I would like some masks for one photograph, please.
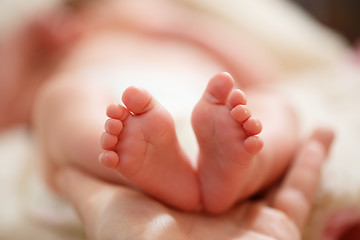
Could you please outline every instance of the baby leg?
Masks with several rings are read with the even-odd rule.
[[[137,186],[152,196],[157,198],[164,202],[183,210],[195,210],[199,205],[199,194],[197,178],[188,158],[180,146],[176,134],[173,120],[169,113],[145,90],[133,87],[131,87],[125,90],[122,98],[126,107],[118,104],[113,104],[108,107],[107,114],[110,119],[105,123],[105,131],[102,137],[102,146],[105,150],[99,157],[101,163],[106,166],[114,169],[120,173]]]
[[[46,158],[45,164],[48,182],[52,185],[52,176],[57,167],[68,164],[78,168],[104,180],[124,184],[135,185],[155,197],[173,206],[186,210],[195,210],[199,204],[199,192],[196,176],[187,158],[179,146],[171,117],[147,92],[134,88],[129,88],[124,94],[123,99],[126,104],[127,108],[109,104],[114,101],[107,93],[97,86],[93,86],[89,83],[56,81],[46,83],[37,100],[34,118],[34,127],[40,143],[41,148]],[[109,151],[101,154],[101,165],[98,160],[99,156],[102,151],[99,138],[103,131],[104,122],[106,121],[105,110],[108,105],[108,114],[111,118],[106,124],[107,133],[102,137],[102,147],[116,151],[119,155],[119,163],[115,171],[108,167],[115,168],[114,161],[107,156],[115,152]],[[113,143],[109,132],[118,134]]]
[[[277,118],[283,118],[283,110],[276,106],[272,106],[274,100],[262,103],[265,107],[255,105],[251,108],[246,105],[247,99],[240,90],[233,90],[234,82],[230,75],[221,72],[211,79],[204,94],[194,109],[192,117],[192,123],[199,145],[198,173],[202,190],[204,210],[213,213],[220,213],[227,210],[238,200],[249,196],[262,188],[277,178],[287,165],[291,154],[287,153],[291,150],[295,138],[288,143],[288,148],[280,153],[279,147],[274,147],[274,143],[281,144],[276,140],[284,135],[293,134],[292,125],[286,133],[278,132],[278,137],[274,135],[272,130],[265,129],[262,137],[257,136],[262,130],[262,123],[251,116],[250,108],[261,117],[265,127],[272,127],[277,130],[276,125],[283,124],[283,120],[273,123],[273,119],[267,116],[267,108],[274,109],[268,114],[275,114]],[[253,99],[251,93],[249,101]],[[265,96],[263,101],[268,101]],[[284,137],[284,141],[290,139]],[[277,165],[275,169],[272,165]]]
[[[104,180],[114,182],[119,182],[119,176],[101,165],[98,161],[98,156],[101,151],[99,141],[99,137],[103,130],[103,123],[106,119],[104,116],[106,106],[114,100],[104,91],[99,87],[85,82],[81,82],[76,79],[77,77],[66,75],[54,80],[47,82],[40,90],[35,102],[33,117],[33,129],[38,141],[40,150],[44,156],[45,173],[49,184],[52,185],[53,170],[66,164],[77,167]]]

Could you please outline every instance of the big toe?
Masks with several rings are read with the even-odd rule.
[[[123,101],[128,110],[137,115],[145,113],[152,109],[154,106],[154,100],[152,96],[149,92],[144,89],[135,87],[131,87],[127,88],[124,92],[122,97],[122,101]]]
[[[219,104],[225,104],[228,98],[228,97],[234,86],[234,81],[231,75],[227,73],[224,72],[216,74],[214,77],[213,76],[210,80],[204,93],[203,98],[208,101],[212,103]]]

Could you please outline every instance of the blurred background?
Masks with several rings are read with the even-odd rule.
[[[360,176],[358,172],[360,168],[358,145],[360,141],[360,112],[358,108],[360,85],[360,62],[353,61],[357,54],[352,47],[356,45],[360,37],[360,0],[194,0],[169,0],[183,3],[215,15],[232,25],[256,44],[260,46],[278,62],[284,74],[283,88],[291,94],[295,103],[302,114],[306,131],[325,120],[336,128],[337,136],[333,151],[324,170],[322,185],[314,209],[314,213],[309,220],[306,239],[317,240],[326,219],[335,211],[344,207],[349,207],[360,212]],[[28,181],[24,173],[28,175],[35,168],[29,166],[33,145],[32,140],[28,133],[21,127],[0,133],[0,240],[36,239],[53,240],[70,239],[78,229],[63,224],[66,219],[58,219],[59,227],[50,226],[39,219],[34,220],[32,210],[39,216],[39,208],[32,209],[33,206],[61,207],[60,203],[49,201],[42,191],[39,181]],[[4,36],[23,24],[39,12],[46,10],[63,1],[60,0],[0,0],[0,43]],[[53,212],[40,212],[41,217],[54,219]],[[33,192],[29,192],[29,187],[24,189],[24,183],[30,184]],[[71,232],[65,235],[62,227]]]
[[[307,11],[314,16],[315,19],[328,26],[343,34],[350,43],[353,43],[357,41],[360,35],[360,0],[293,0]]]
[[[289,1],[293,1],[309,13],[317,20],[342,34],[351,43],[355,43],[360,35],[360,1],[356,0],[287,0]],[[35,11],[39,9],[48,7],[54,4],[63,1],[61,0],[0,0],[0,37],[6,29],[8,31],[11,25],[20,23]],[[87,1],[85,0],[68,0],[68,2],[83,1]]]

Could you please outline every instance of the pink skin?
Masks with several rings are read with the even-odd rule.
[[[59,49],[62,51],[67,44],[73,41],[74,36],[71,29],[68,36],[64,27],[63,31],[59,31],[59,27],[54,28],[51,21],[43,21],[44,25],[38,25],[37,34],[38,38],[31,40],[33,35],[28,32],[16,36],[5,44],[0,45],[0,53],[7,58],[1,58],[0,61],[4,61],[0,66],[0,100],[0,106],[2,119],[0,121],[0,128],[6,127],[15,123],[24,122],[29,121],[29,116],[32,110],[32,106],[33,98],[38,91],[38,87],[47,79],[46,77],[52,73],[56,64],[52,65],[47,69],[39,68],[40,64],[32,64],[37,62],[57,63],[59,54],[57,55]],[[251,76],[246,78],[236,77],[249,82],[241,85],[246,86],[252,85],[254,78],[252,74],[246,72],[247,68],[244,68],[241,63],[248,62],[248,57],[241,59],[240,63],[236,61],[243,51],[233,46],[239,46],[238,42],[236,38],[230,37],[216,32],[208,28],[213,25],[205,21],[207,28],[196,27],[195,29],[206,29],[210,36],[216,36],[222,40],[232,40],[237,44],[233,45],[226,42],[220,43],[219,39],[212,37],[204,37],[204,34],[192,33],[187,33],[188,25],[186,24],[180,29],[184,32],[169,33],[177,37],[182,38],[203,47],[210,52],[213,52],[215,56],[225,59],[225,62],[232,65],[227,68],[232,70],[233,74],[240,76]],[[244,96],[238,91],[231,91],[230,96],[235,102],[229,101],[231,107],[219,104],[218,108],[225,112],[229,110],[233,122],[239,124],[233,129],[238,129],[241,124],[245,131],[249,135],[256,134],[258,128],[256,127],[252,130],[253,125],[252,120],[243,121],[248,115],[245,104],[242,98]],[[153,186],[139,185],[152,195],[160,195],[160,199],[174,206],[178,206],[186,210],[193,210],[197,204],[197,197],[191,196],[179,203],[178,200],[168,196],[163,196],[167,193],[178,194],[182,191],[175,192],[171,189],[161,189],[165,192],[159,194],[154,190]],[[122,116],[116,118],[116,114],[110,110],[108,114],[113,117],[106,122],[106,131],[115,136],[112,141],[116,141],[116,144],[110,142],[109,146],[104,147],[111,148],[118,145],[119,140],[118,138],[124,127],[122,123],[130,119],[129,122],[146,113],[130,115],[124,121],[120,120]],[[250,157],[244,157],[238,158],[239,162],[250,162],[254,160],[251,154],[261,155],[261,152],[257,154],[258,148],[257,143],[253,148],[254,142],[261,141],[258,137],[256,141],[252,141],[253,137],[252,135],[241,142],[243,145],[242,153]],[[76,152],[76,150],[86,153],[83,149],[87,150],[93,146],[91,140],[89,144],[82,140],[93,139],[90,137],[81,138],[79,142],[69,141],[68,136],[72,136],[73,132],[69,134],[64,142],[70,142],[70,148],[65,147],[58,152],[65,152],[64,150],[72,150],[69,152]],[[121,161],[117,161],[120,155],[113,151],[106,152],[114,155],[103,159],[102,163],[111,168],[116,168],[121,166]],[[85,161],[82,165],[78,164],[79,168],[84,169],[88,168],[89,172],[99,176],[99,166],[94,164],[89,164]],[[266,78],[258,77],[254,79],[260,79],[259,82],[263,79],[268,80],[268,71],[264,71],[264,67],[259,67],[258,61],[255,61],[256,64],[252,64],[255,68],[254,73],[261,73]],[[48,53],[54,53],[47,56],[33,54],[38,52],[39,42],[41,46],[47,45]],[[181,157],[180,161],[175,163],[175,166],[181,165],[187,173],[187,159]],[[117,176],[110,175],[110,171],[103,174],[105,180],[109,179],[116,183]],[[163,176],[154,180],[159,174],[153,174],[150,182],[156,184],[157,181],[168,180]],[[212,206],[211,203],[207,205],[207,211],[216,213],[223,210]],[[92,160],[93,154],[89,154],[82,158],[75,154],[76,158],[71,159],[82,160]],[[62,125],[57,125],[55,121],[50,121],[49,129],[57,128]],[[214,192],[217,194],[221,193],[222,188],[214,186]],[[180,30],[171,26],[160,31],[166,32],[168,30]],[[217,161],[222,159],[216,158],[211,158],[205,165],[212,161]],[[226,209],[227,202],[222,202],[221,209]],[[236,49],[239,51],[223,51],[222,48],[229,49]],[[48,135],[43,138],[47,141],[54,136]],[[209,175],[218,169],[209,167],[210,170]],[[52,141],[55,143],[51,146],[60,146],[59,141]],[[79,114],[78,119],[82,119],[87,114]],[[269,145],[265,138],[265,148]],[[190,209],[187,205],[186,201],[190,201]],[[84,125],[84,121],[80,121],[80,126]],[[53,172],[49,172],[49,176],[53,177]],[[227,185],[227,179],[221,179]],[[233,197],[231,194],[227,196],[224,194],[223,199],[228,196]],[[192,169],[189,169],[190,175],[192,175]],[[203,172],[202,178],[207,178]],[[233,190],[238,191],[238,185]],[[54,109],[55,113],[58,112],[58,109]],[[188,18],[190,22],[198,22],[191,20]],[[71,23],[66,26],[74,26]],[[86,100],[84,106],[89,103]],[[206,151],[200,154],[206,155]],[[246,176],[242,176],[238,178],[246,178]],[[180,182],[179,187],[184,186]],[[230,183],[229,189],[233,188]],[[223,129],[219,127],[220,133]],[[238,102],[239,106],[234,107]],[[138,19],[138,14],[134,16]],[[163,23],[170,21],[160,21]],[[58,130],[64,131],[66,128]],[[120,168],[119,172],[124,171]],[[210,192],[209,196],[214,193]],[[74,127],[78,127],[75,123]],[[94,128],[91,125],[91,130]],[[229,116],[227,120],[231,119]],[[70,165],[74,163],[71,161]],[[235,178],[237,176],[230,176]],[[209,188],[213,186],[208,185]],[[219,29],[223,29],[221,26]],[[227,56],[229,53],[231,56]],[[80,144],[75,144],[80,142]],[[84,147],[79,147],[79,145]],[[245,170],[240,170],[240,172]]]
[[[256,90],[256,94],[251,93],[252,99],[261,103],[261,107],[254,108],[263,116],[270,114],[276,116],[264,118],[265,122],[272,127],[265,132],[264,137],[269,143],[263,151],[259,151],[264,147],[263,139],[257,136],[262,130],[262,124],[258,119],[253,118],[246,103],[247,99],[242,91],[234,88],[234,81],[228,73],[219,73],[210,80],[202,97],[194,109],[192,117],[192,124],[199,144],[198,177],[200,181],[199,188],[194,171],[189,164],[189,160],[181,148],[175,133],[173,121],[166,110],[145,90],[131,87],[126,90],[123,95],[123,100],[125,107],[118,104],[113,104],[108,107],[107,114],[110,119],[105,122],[105,132],[102,136],[101,141],[102,147],[105,151],[99,157],[100,163],[110,169],[114,169],[128,180],[147,193],[175,207],[186,210],[196,210],[199,206],[199,193],[201,189],[203,207],[206,212],[217,214],[226,211],[237,201],[253,194],[279,178],[284,171],[291,158],[291,152],[296,143],[292,114],[285,106],[280,104],[284,100],[278,97],[276,92],[269,94],[262,94],[262,90]],[[279,98],[274,101],[269,101],[269,96]],[[286,126],[288,131],[276,132]],[[287,141],[280,146],[276,145],[284,139]],[[255,180],[254,173],[258,176]],[[268,112],[270,106],[272,111]]]
[[[324,228],[322,233],[321,240],[354,240],[359,239],[360,235],[360,215],[358,211],[354,209],[343,209],[336,212],[331,216],[329,218]]]
[[[176,206],[182,209],[187,210],[193,210],[197,208],[199,204],[199,194],[197,189],[198,187],[198,180],[193,175],[194,175],[193,171],[194,171],[189,165],[187,157],[183,154],[181,149],[180,148],[181,147],[176,146],[179,143],[173,144],[173,148],[177,148],[179,149],[174,150],[174,154],[175,158],[176,159],[171,160],[174,161],[173,167],[178,171],[177,167],[174,167],[178,165],[183,168],[186,173],[182,174],[180,170],[179,176],[181,176],[181,178],[185,178],[186,175],[191,175],[186,181],[182,181],[180,182],[186,182],[187,181],[191,183],[187,184],[182,183],[180,184],[176,183],[173,185],[178,186],[176,185],[182,186],[186,186],[186,188],[191,185],[190,193],[188,189],[186,190],[186,194],[182,194],[181,195],[182,191],[179,191],[179,195],[185,196],[183,200],[175,194],[171,197],[165,196],[165,192],[171,192],[174,190],[170,187],[165,187],[165,189],[160,190],[156,187],[154,187],[158,182],[163,181],[167,181],[167,178],[160,178],[156,181],[156,177],[153,184],[150,184],[151,180],[150,182],[145,184],[141,183],[141,181],[146,182],[144,177],[143,177],[142,181],[140,177],[139,180],[133,180],[136,178],[131,178],[131,181],[140,188],[151,195],[156,197],[171,205]],[[97,165],[91,161],[90,160],[91,164],[86,162],[92,157],[88,157],[92,154],[79,154],[80,150],[76,151],[72,150],[73,151],[67,151],[66,149],[69,145],[69,141],[64,141],[64,147],[62,147],[62,144],[58,144],[57,140],[53,140],[54,144],[50,144],[53,146],[57,146],[53,148],[55,149],[60,148],[60,150],[55,154],[51,153],[51,150],[49,154],[48,152],[49,158],[50,158],[54,157],[51,155],[54,155],[58,158],[59,156],[58,152],[67,153],[69,154],[64,154],[66,158],[67,159],[62,162],[74,162],[74,165],[80,166],[87,170],[88,171],[95,174],[96,175],[100,175],[102,178],[117,182],[116,178],[112,175],[110,176],[109,177],[107,172],[100,169],[98,167],[92,168],[92,167]],[[113,137],[115,135],[120,131],[122,135],[123,133],[121,127],[117,122],[119,122],[115,120],[120,120],[115,117],[111,115],[111,111],[110,109],[109,114],[109,115],[112,119],[108,121],[107,131],[111,132],[112,131],[116,131],[112,133],[113,136],[108,136],[111,140],[111,142],[110,146],[107,140],[106,141],[106,136],[103,137],[103,147],[107,149],[113,150],[111,146],[114,146],[116,140],[117,139]],[[48,28],[45,29],[47,29],[44,39],[53,39],[54,41],[55,42],[47,41],[49,42],[48,47],[56,49],[57,44],[63,42],[61,38],[64,35],[66,36],[66,34],[55,35],[53,34],[58,32],[56,32],[52,31],[51,24],[50,24]],[[101,158],[103,159],[102,163],[108,167],[112,168],[116,167],[120,167],[122,161],[121,160],[119,164],[118,162],[112,160],[114,156],[115,151],[109,151],[111,152],[106,152]],[[193,39],[194,37],[198,35],[199,34],[192,33],[188,36],[186,31],[183,32],[181,31],[178,33],[181,35],[175,34],[174,36],[184,41],[188,42],[197,46],[203,44],[199,44],[200,39],[196,38],[197,39]],[[86,133],[85,128],[82,123],[81,129],[85,129],[80,131],[79,135],[78,133],[79,139],[72,140],[73,146],[78,146],[80,141],[81,137],[85,131]],[[61,103],[61,96],[58,96],[58,94],[51,94],[54,95],[49,97],[52,101],[44,100],[44,102],[52,102],[57,103],[59,100]],[[254,147],[250,146],[254,143],[250,139],[249,137],[249,140],[245,142],[245,146],[247,146],[250,151]],[[69,100],[70,99],[74,98],[74,100],[77,101],[77,95],[79,94],[74,94],[74,96],[69,97],[69,91],[63,91]],[[204,45],[208,46],[205,49],[210,52],[213,50],[208,45],[211,43],[207,43]],[[168,31],[174,28],[167,28],[170,26],[165,26],[164,29],[159,30],[162,31]],[[252,127],[251,121],[252,123],[252,119],[247,122],[250,123],[248,129],[249,133],[250,132]],[[129,177],[129,172],[125,171],[125,175],[122,171],[124,170],[119,170],[122,174],[123,175]],[[44,116],[48,115],[51,116],[55,116],[55,114],[47,114],[43,113],[38,115]],[[56,121],[59,122],[58,118],[59,119],[62,119],[63,116],[67,116],[66,115],[65,113],[58,117]],[[61,165],[62,160],[58,159],[56,160],[54,161]],[[234,110],[234,115],[239,114],[239,110]],[[97,174],[97,170],[101,171],[101,174]],[[139,116],[142,115],[150,115],[148,114],[138,114]],[[78,149],[83,149],[83,147],[79,146]],[[130,116],[129,115],[129,119],[132,119],[133,116]],[[152,30],[155,30],[151,28],[150,29],[150,35]],[[56,120],[52,120],[54,121],[50,121],[56,125],[58,125],[53,122]],[[64,112],[66,112],[67,114],[67,111],[64,107]],[[48,171],[50,172],[49,176],[51,177],[51,172],[53,171]],[[94,147],[93,149],[95,150],[91,151],[92,152],[96,152]],[[166,17],[171,17],[174,15],[170,15]],[[60,78],[55,75],[56,76],[52,78]],[[58,140],[61,142],[64,140],[62,139]],[[55,86],[59,83],[54,83],[54,85]],[[92,134],[87,133],[87,135],[91,135],[92,137]],[[74,125],[78,121],[74,121]],[[174,33],[170,33],[171,36]],[[217,41],[215,45],[218,45]],[[238,63],[234,63],[235,66]],[[138,125],[142,125],[144,123],[142,123]],[[52,135],[56,136],[58,135],[54,134]],[[53,137],[53,139],[56,139],[56,137]],[[159,172],[163,172],[161,169]],[[197,182],[194,185],[193,182]],[[71,77],[65,77],[68,78],[73,78]],[[82,115],[80,114],[75,114],[76,115]],[[171,172],[176,172],[174,171],[168,171]],[[238,54],[234,54],[234,56],[237,55]],[[55,95],[57,96],[55,100]],[[48,97],[43,98],[45,99],[48,98]],[[89,139],[87,141],[91,142]],[[102,172],[105,172],[104,175]],[[46,24],[43,26],[47,26]],[[59,75],[61,76],[61,72]],[[47,87],[43,88],[47,89]],[[135,114],[134,116],[138,116]],[[72,148],[76,148],[74,147],[70,147]],[[129,110],[132,112],[134,111]],[[74,128],[78,129],[77,127]],[[152,175],[155,176],[156,174]],[[219,58],[222,59],[222,57]],[[81,90],[84,91],[84,89]],[[28,111],[31,112],[31,110]],[[64,131],[61,132],[64,133]],[[47,139],[46,142],[48,142]],[[176,160],[177,157],[178,160]],[[84,160],[84,162],[81,161]],[[44,108],[39,108],[42,109]],[[241,112],[240,115],[242,114]],[[46,118],[45,116],[44,119]],[[245,126],[247,125],[246,123]],[[170,148],[169,151],[171,150]],[[85,155],[84,157],[82,156]],[[77,157],[72,157],[75,156]],[[164,158],[163,156],[162,159]],[[159,160],[160,162],[160,157]],[[167,191],[170,190],[172,191]]]
[[[99,157],[101,163],[105,166],[116,170],[141,189],[153,196],[171,205],[182,209],[195,210],[199,203],[197,182],[193,171],[177,140],[172,119],[166,111],[144,90],[131,87],[123,93],[123,101],[126,107],[116,104],[110,105],[107,110],[107,114],[110,119],[105,122],[105,131],[101,139],[101,145],[105,150]],[[195,133],[198,139],[200,149],[198,175],[203,199],[203,206],[206,212],[217,213],[225,211],[240,197],[240,192],[244,187],[243,182],[249,178],[249,169],[255,156],[263,148],[263,140],[257,136],[263,128],[260,121],[252,117],[246,103],[247,99],[242,91],[233,89],[234,82],[231,76],[225,72],[216,75],[211,79],[203,96],[194,109],[192,120]],[[222,202],[213,197],[219,195],[223,196]]]
[[[104,96],[97,90],[87,92],[88,83],[75,83],[79,76],[70,69],[67,73],[59,73],[54,78],[61,82],[69,82],[63,85],[54,80],[45,87],[38,103],[38,110],[35,119],[43,135],[44,150],[48,150],[47,157],[58,166],[65,164],[74,165],[103,179],[123,184],[118,173],[127,178],[139,188],[166,203],[184,210],[196,210],[200,203],[198,180],[177,141],[172,120],[156,101],[145,91],[130,87],[124,94],[123,98],[126,108],[111,104],[108,110],[109,118],[105,127],[106,133],[102,138],[102,146],[106,151],[100,157],[101,163],[114,171],[104,170],[96,160],[100,150],[95,143],[103,122]],[[224,86],[227,92],[222,92],[222,84],[214,89],[215,96],[220,93],[220,101],[230,95],[225,104],[207,104],[211,108],[216,109],[216,113],[226,113],[225,123],[232,123],[231,127],[223,131],[224,124],[215,121],[216,115],[209,116],[214,125],[206,125],[205,130],[223,132],[223,138],[229,133],[235,136],[226,141],[229,146],[224,148],[220,147],[214,149],[214,158],[206,162],[201,160],[199,165],[200,179],[209,174],[217,175],[217,170],[207,163],[220,161],[222,151],[228,151],[228,155],[241,153],[241,157],[236,162],[246,165],[240,169],[243,173],[248,167],[245,163],[252,162],[253,155],[270,155],[274,158],[260,163],[265,171],[273,173],[273,178],[265,174],[255,179],[253,185],[240,195],[235,194],[223,195],[231,199],[215,206],[204,201],[208,212],[218,213],[225,210],[238,199],[250,195],[265,186],[265,182],[270,183],[277,179],[285,170],[296,138],[291,133],[293,129],[291,125],[285,139],[275,126],[284,126],[288,129],[289,118],[287,113],[282,115],[283,105],[273,101],[273,95],[266,91],[250,89],[249,84],[244,84],[250,92],[256,92],[259,105],[269,101],[273,105],[271,115],[276,115],[267,126],[274,126],[274,132],[265,131],[265,140],[276,138],[273,144],[263,146],[265,151],[258,152],[262,145],[262,140],[256,136],[261,130],[260,122],[249,116],[245,103],[246,99],[240,91],[231,91],[235,83],[225,74]],[[228,52],[218,46],[230,46],[226,43],[209,42],[207,37],[194,31],[187,35],[186,28],[176,34],[170,31],[171,36],[198,46],[207,46],[203,49],[209,52],[215,51],[214,57]],[[229,184],[225,191],[240,191],[236,183],[228,183],[236,172],[229,168],[229,179],[221,179],[214,185],[201,186],[206,194],[218,194],[221,184]],[[240,54],[235,53],[230,57],[226,55],[217,58],[222,62],[225,57],[235,66],[241,66],[241,62],[231,61]],[[157,33],[176,29],[167,25],[155,32],[152,27],[147,31]],[[277,139],[287,143],[286,151],[272,146],[282,146]],[[254,79],[250,73],[243,75],[239,71],[238,76],[249,76],[240,80]],[[214,145],[212,138],[198,141],[202,146],[207,141]],[[228,166],[234,165],[234,159],[227,157]],[[202,129],[193,121],[195,131]],[[260,117],[268,123],[268,114],[264,117]],[[101,27],[91,33],[102,32]],[[199,116],[197,107],[193,117]],[[206,151],[202,151],[200,156],[206,156]],[[224,41],[233,37],[222,37]],[[170,13],[167,17],[171,18],[175,15]],[[145,154],[139,150],[149,150]],[[209,173],[205,173],[204,168],[208,168]],[[74,65],[83,67],[80,56],[80,65]],[[133,94],[139,98],[132,99]],[[206,42],[200,44],[202,38]],[[114,25],[114,30],[120,26]],[[76,50],[74,59],[76,63]],[[53,175],[50,170],[49,177]],[[272,164],[276,160],[278,164]],[[238,145],[242,146],[239,151]]]
[[[12,35],[4,39],[0,45],[0,114],[2,117],[0,120],[0,129],[6,128],[18,123],[29,123],[34,99],[41,85],[54,73],[59,62],[67,53],[81,35],[81,25],[73,14],[64,10],[58,9],[59,10],[43,14],[38,16],[20,29],[15,31]]]
[[[109,168],[113,168],[138,187],[147,193],[170,205],[184,210],[193,211],[199,207],[200,201],[200,197],[196,175],[192,167],[188,158],[181,148],[177,139],[173,120],[169,113],[145,90],[133,87],[129,87],[123,94],[122,99],[126,107],[116,104],[110,105],[107,109],[107,114],[110,118],[105,124],[105,131],[101,139],[101,146],[106,150],[99,157],[100,162],[105,166]]]
[[[54,12],[48,16],[38,20],[26,27],[24,31],[17,34],[0,45],[0,54],[6,58],[0,58],[0,100],[0,129],[18,123],[28,122],[32,108],[33,98],[37,94],[39,86],[51,75],[58,62],[58,58],[69,45],[79,34],[77,27],[73,28],[76,24],[70,23],[72,17],[66,16],[68,23],[61,26],[61,17],[54,21],[53,14],[59,12]],[[254,66],[255,71],[251,72],[242,64],[248,62],[248,55],[238,61],[244,50],[238,48],[238,39],[217,32],[225,29],[220,24],[216,32],[208,26],[215,26],[205,21],[193,21],[193,17],[188,17],[189,22],[206,23],[201,27],[194,28],[206,30],[201,35],[196,32],[188,32],[188,24],[184,24],[177,28],[172,25],[161,27],[159,33],[166,33],[176,38],[180,38],[203,48],[212,53],[217,57],[224,59],[224,64],[237,78],[249,82],[241,85],[247,87],[256,82],[266,82],[270,76],[269,71],[264,71],[264,63],[261,68],[257,58],[254,64],[247,64]],[[341,224],[342,230],[334,225],[328,225],[335,227],[336,234],[327,239],[338,239],[339,237],[343,240],[352,238],[346,238],[344,229],[353,226],[358,226],[358,217],[346,211],[346,214],[334,215],[335,223],[344,220],[345,224]],[[257,131],[251,131],[251,124],[240,123],[247,115],[245,103],[239,98],[242,94],[236,90],[229,95],[235,95],[234,99],[241,104],[229,112],[234,120],[251,134]],[[116,136],[108,148],[117,144],[119,140],[118,136],[123,130],[123,121],[119,120],[110,110],[109,115],[114,117],[106,122],[106,131]],[[115,168],[121,164],[117,159],[119,155],[113,151],[107,152],[116,156],[108,157],[101,163],[111,168]],[[257,152],[257,146],[252,153],[252,143],[248,147],[246,138],[243,142],[243,150],[248,151],[248,157]],[[90,173],[98,174],[98,165],[85,164]],[[45,55],[39,55],[38,47],[43,48],[45,45],[47,50]],[[87,149],[91,144],[86,145],[82,140],[80,145]],[[109,180],[116,182],[117,176],[111,176]],[[208,207],[208,211],[215,212],[220,210]],[[43,68],[41,64],[35,63],[52,63]],[[147,18],[138,18],[139,14],[134,14],[136,19],[149,19]],[[242,157],[245,163],[251,158]],[[164,16],[155,13],[151,11],[153,16]],[[238,51],[223,51],[232,48]],[[57,125],[51,122],[50,129]],[[82,159],[91,159],[88,154]],[[171,21],[160,21],[160,23],[171,23]],[[105,172],[103,176],[110,176],[109,172]],[[58,146],[59,142],[55,141],[54,146]],[[228,39],[236,44],[229,44]],[[268,144],[265,138],[265,149]],[[146,30],[152,32],[151,27]],[[256,72],[262,76],[257,77]],[[179,16],[171,13],[168,15]],[[130,114],[127,118],[134,117]],[[358,239],[356,234],[353,239]],[[46,142],[50,136],[46,136]],[[215,167],[210,171],[216,171]],[[79,119],[84,116],[80,114]],[[73,146],[79,147],[75,143]],[[262,151],[256,155],[261,155]],[[163,197],[165,202],[167,197]],[[71,26],[67,28],[63,26]],[[218,106],[224,108],[226,106]],[[210,159],[217,161],[218,159]]]
[[[54,74],[64,56],[80,36],[106,29],[118,30],[125,29],[164,39],[168,38],[189,43],[205,51],[221,62],[225,69],[242,81],[241,85],[246,86],[266,82],[270,79],[275,79],[276,69],[273,59],[269,58],[232,29],[211,16],[173,2],[159,0],[152,3],[131,1],[110,1],[105,4],[85,4],[74,12],[68,9],[59,7],[55,10],[39,15],[27,25],[0,44],[0,114],[2,118],[0,122],[0,129],[20,123],[29,123],[32,110],[34,98],[38,92],[40,86]],[[197,24],[192,28],[188,28],[189,24]],[[263,71],[258,71],[259,67]]]
[[[75,208],[81,219],[88,238],[93,239],[122,239],[126,236],[132,239],[169,239],[206,240],[210,239],[235,240],[256,239],[299,240],[313,201],[320,178],[320,172],[326,153],[324,143],[318,141],[316,135],[309,139],[305,143],[299,150],[293,164],[272,195],[272,202],[266,196],[258,201],[246,201],[236,206],[230,212],[220,216],[186,213],[165,207],[147,196],[119,186],[100,181],[72,169],[66,169],[60,172],[57,177],[58,187]],[[305,173],[310,181],[302,182]]]
[[[199,144],[198,172],[202,190],[204,209],[209,212],[214,213],[219,213],[228,209],[236,200],[239,196],[244,184],[243,183],[249,176],[249,170],[256,155],[263,147],[263,140],[257,136],[262,131],[262,126],[260,121],[252,117],[250,112],[246,104],[246,98],[243,92],[238,89],[234,90],[234,82],[231,76],[226,73],[221,73],[214,76],[210,81],[200,101],[195,107],[193,111],[192,120],[193,127]]]

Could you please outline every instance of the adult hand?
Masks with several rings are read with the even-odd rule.
[[[311,204],[317,188],[322,164],[332,140],[332,132],[319,130],[299,148],[293,163],[284,179],[275,192],[273,190],[271,196],[255,201],[246,201],[236,206],[227,213],[219,216],[211,216],[199,213],[185,213],[168,207],[138,191],[121,186],[103,182],[86,175],[74,169],[62,169],[57,176],[57,185],[60,190],[74,206],[84,226],[88,239],[94,240],[113,239],[159,240],[164,239],[196,240],[207,239],[235,240],[248,239],[276,239],[291,240],[300,239],[303,226],[311,208]]]

